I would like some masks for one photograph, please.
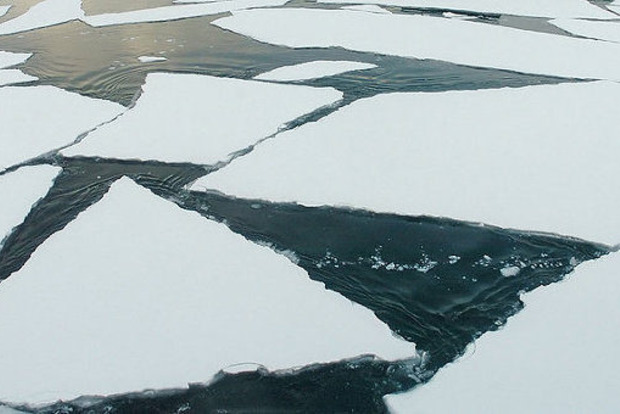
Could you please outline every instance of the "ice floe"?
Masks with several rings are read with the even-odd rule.
[[[301,203],[307,205],[346,205],[378,211],[415,215],[432,215],[519,229],[559,233],[614,245],[620,241],[620,195],[616,183],[620,168],[617,156],[620,152],[620,125],[617,121],[617,100],[620,93],[620,84],[602,81],[509,89],[385,95],[359,101],[318,122],[281,134],[257,147],[254,152],[236,160],[226,168],[197,180],[192,189],[216,189],[235,196]]]
[[[71,143],[82,133],[100,124],[113,118],[125,109],[120,105],[107,101],[89,98],[51,86],[19,87],[0,87],[0,127],[4,131],[0,136],[0,171],[10,166]]]
[[[272,369],[284,369],[319,362],[335,361],[363,354],[375,354],[387,359],[398,359],[415,355],[415,346],[398,338],[370,311],[325,288],[284,257],[265,247],[251,243],[225,226],[208,220],[193,212],[188,212],[140,187],[125,178],[115,184],[103,199],[41,245],[21,270],[0,284],[0,401],[37,403],[86,395],[95,395],[185,386],[190,382],[207,381],[221,369],[240,363],[258,363]]]
[[[230,0],[226,1],[211,2],[204,4],[185,4],[154,8],[131,11],[127,12],[85,16],[81,19],[89,25],[97,27],[114,25],[138,23],[165,21],[223,13],[231,11],[257,7],[263,7],[280,6],[286,3],[287,0]]]
[[[356,4],[365,3],[380,5],[427,9],[449,10],[456,11],[467,11],[490,14],[505,14],[523,16],[557,18],[561,17],[576,18],[609,19],[614,18],[614,15],[590,3],[586,0],[547,0],[543,1],[537,0],[319,0],[319,3],[332,3],[343,4],[352,3]]]
[[[0,247],[3,241],[13,228],[21,224],[35,202],[44,196],[52,185],[53,180],[59,172],[60,168],[49,166],[37,166],[35,167],[26,167],[4,175],[0,175]]]
[[[184,74],[155,73],[148,75],[142,94],[135,106],[116,121],[94,131],[79,144],[62,152],[69,156],[96,156],[108,158],[154,160],[173,162],[189,162],[199,164],[213,164],[227,159],[230,153],[240,150],[277,131],[282,124],[340,99],[342,94],[333,88],[315,88],[304,86],[271,84],[263,82]]]
[[[426,59],[440,60],[464,65],[502,69],[522,72],[565,77],[620,80],[620,44],[535,32],[477,22],[416,15],[391,15],[340,10],[290,9],[268,9],[241,11],[212,23],[218,26],[269,43],[298,48],[309,47],[341,47],[352,50]]]
[[[6,69],[4,70],[0,70],[0,86],[2,86],[19,83],[34,81],[39,80],[36,77],[28,75],[17,69]]]
[[[255,77],[255,79],[262,80],[285,81],[305,80],[331,76],[347,72],[375,68],[376,65],[367,63],[347,61],[314,61],[296,65],[281,67]]]
[[[26,53],[15,53],[3,51],[0,51],[0,69],[3,69],[12,66],[20,64],[24,62],[32,56],[32,54]]]
[[[15,18],[0,24],[0,35],[16,33],[50,26],[63,23],[83,17],[84,13],[81,8],[81,0],[45,0],[34,5],[25,13]]]
[[[608,257],[581,265],[565,282],[541,288],[524,296],[525,309],[509,320],[505,328],[497,332],[488,333],[478,340],[473,352],[441,370],[431,382],[409,393],[387,396],[387,401],[392,413],[450,413],[471,414],[499,412],[506,414],[537,413],[590,413],[612,414],[618,412],[618,398],[620,359],[617,348],[620,337],[620,309],[617,304],[620,293],[620,254],[616,253]]]
[[[574,19],[556,19],[550,21],[550,23],[570,33],[581,36],[603,40],[616,42],[620,42],[620,21],[604,21],[606,22]]]
[[[137,59],[142,63],[147,63],[160,62],[167,61],[167,58],[160,56],[141,56]]]

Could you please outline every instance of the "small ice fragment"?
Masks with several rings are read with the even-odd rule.
[[[150,56],[141,56],[137,58],[141,63],[145,63],[158,62],[165,61],[168,59],[164,57]]]
[[[448,257],[449,263],[450,264],[454,264],[458,262],[458,261],[462,258],[456,255],[451,255]]]
[[[505,267],[500,270],[501,274],[505,277],[513,277],[519,274],[521,269],[519,267],[515,266],[511,266],[509,267]]]

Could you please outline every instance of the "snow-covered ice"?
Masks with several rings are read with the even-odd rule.
[[[82,133],[100,124],[113,118],[125,109],[120,105],[107,101],[89,98],[51,86],[19,87],[0,87],[0,127],[4,131],[0,136],[0,171],[10,166],[71,143]]]
[[[29,53],[15,53],[3,51],[0,51],[0,69],[3,69],[12,66],[20,64],[24,62],[33,55]]]
[[[581,36],[603,40],[616,42],[620,42],[620,21],[604,21],[606,22],[574,19],[556,19],[550,21],[550,23],[570,33]]]
[[[0,400],[7,402],[44,402],[74,397],[186,386],[190,382],[207,381],[221,369],[238,363],[259,363],[271,369],[284,369],[319,362],[334,361],[369,353],[391,360],[414,356],[415,346],[396,337],[370,310],[354,304],[309,278],[305,271],[268,248],[254,244],[224,226],[182,209],[124,178],[115,184],[103,199],[41,245],[21,270],[0,284]]]
[[[348,61],[314,61],[296,65],[281,67],[259,75],[254,78],[260,80],[285,81],[305,80],[326,77],[353,71],[375,68],[376,65],[367,63]]]
[[[385,212],[446,217],[519,229],[559,233],[614,245],[620,241],[620,193],[616,184],[620,173],[620,125],[617,121],[617,106],[620,84],[608,82],[589,82],[510,89],[384,95],[358,101],[319,121],[279,135],[256,148],[254,152],[236,160],[226,168],[197,180],[192,189],[216,189],[234,196],[301,203],[307,205],[345,205]]]
[[[139,56],[138,59],[141,63],[147,63],[160,62],[167,61],[167,58],[166,58],[162,56]]]
[[[263,82],[184,74],[155,73],[149,74],[143,87],[143,93],[135,106],[116,121],[94,131],[79,144],[62,151],[67,156],[97,156],[107,158],[153,160],[172,162],[189,162],[199,164],[213,164],[227,159],[230,153],[240,150],[277,131],[281,125],[311,111],[340,99],[342,94],[333,88],[314,88],[305,86],[272,84]]]
[[[38,79],[36,77],[28,75],[17,69],[6,69],[4,70],[0,70],[0,86],[2,86],[19,83],[26,82],[34,81]]]
[[[364,3],[391,6],[460,11],[470,11],[480,13],[505,14],[523,16],[557,18],[561,17],[574,18],[611,19],[616,16],[590,3],[586,0],[458,0],[319,0],[319,3],[355,4]]]
[[[523,297],[527,307],[509,321],[503,330],[486,334],[477,341],[474,351],[441,370],[429,383],[408,393],[385,397],[393,414],[428,413],[458,413],[462,414],[495,413],[510,414],[533,413],[554,413],[575,414],[590,413],[613,414],[618,412],[618,390],[620,386],[620,357],[617,350],[620,339],[620,308],[617,301],[620,296],[620,254],[616,254],[582,265],[564,282],[541,288]]]
[[[8,236],[12,229],[22,223],[22,222],[29,212],[33,204],[47,193],[60,169],[56,167],[48,166],[24,167],[16,171],[6,174],[0,176],[0,248],[6,236]]]
[[[0,35],[17,33],[34,29],[46,27],[82,18],[85,14],[81,8],[81,0],[45,0],[34,5],[25,13],[15,18],[0,24]]]
[[[81,19],[89,25],[97,27],[113,25],[152,22],[165,21],[223,13],[231,11],[257,7],[267,7],[280,6],[286,3],[286,0],[229,0],[225,1],[211,2],[204,4],[184,4],[131,11],[127,12],[85,16]]]
[[[620,44],[516,29],[483,23],[429,16],[363,13],[346,10],[289,9],[265,9],[241,11],[212,23],[218,26],[269,43],[298,48],[309,47],[341,47],[352,50],[425,59],[433,59],[471,66],[504,69],[519,72],[576,78],[620,80]]]

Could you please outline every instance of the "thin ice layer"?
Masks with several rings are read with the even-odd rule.
[[[571,414],[590,413],[613,414],[618,412],[619,402],[617,390],[620,386],[620,359],[617,348],[620,337],[620,309],[617,302],[620,295],[620,253],[582,265],[565,282],[542,288],[524,297],[526,308],[509,321],[504,329],[484,335],[477,343],[472,352],[440,371],[430,383],[409,393],[386,397],[393,414],[426,413],[452,413],[471,414],[499,412],[507,414],[536,413],[562,413]]]
[[[6,69],[4,70],[0,70],[0,86],[2,86],[19,83],[34,81],[39,80],[36,77],[28,75],[17,69]]]
[[[616,42],[620,42],[620,21],[613,21],[607,22],[571,19],[556,19],[550,21],[550,23],[570,33],[581,36],[603,40]]]
[[[89,98],[50,86],[38,86],[34,87],[0,87],[0,127],[4,131],[0,136],[0,171],[6,168],[73,142],[79,135],[103,122],[110,120],[123,111],[124,107],[112,102]]]
[[[494,90],[384,95],[359,101],[320,121],[280,135],[224,169],[200,179],[192,189],[212,188],[234,196],[303,203],[307,205],[346,205],[378,211],[415,215],[432,215],[526,230],[553,232],[611,244],[620,243],[620,193],[617,189],[620,166],[616,158],[620,151],[620,125],[617,121],[617,100],[620,93],[620,84],[607,82],[593,82]]]
[[[620,45],[616,44],[522,30],[477,22],[418,15],[400,15],[364,13],[346,10],[286,9],[266,9],[237,12],[213,23],[218,26],[269,43],[298,48],[307,47],[341,47],[352,50],[425,59],[441,60],[464,65],[502,69],[522,72],[564,77],[620,80]]]
[[[415,355],[415,345],[394,337],[386,326],[370,311],[325,288],[286,258],[231,232],[226,226],[208,220],[193,212],[186,211],[138,186],[126,178],[115,184],[102,201],[87,210],[61,232],[57,233],[40,246],[23,268],[0,285],[0,400],[36,403],[93,394],[100,395],[141,390],[185,387],[188,383],[207,381],[221,369],[239,364],[262,364],[271,369],[283,369],[319,362],[333,361],[368,353],[392,360]]]
[[[3,51],[0,51],[0,69],[2,69],[22,63],[32,56],[32,54],[26,53],[15,53]]]
[[[259,80],[287,81],[304,80],[332,76],[352,71],[368,69],[377,67],[376,65],[367,63],[347,61],[314,61],[296,65],[281,67],[254,77]]]
[[[576,18],[613,19],[614,15],[590,3],[586,0],[547,0],[543,1],[537,0],[319,0],[319,3],[358,4],[369,4],[388,5],[413,8],[464,11],[489,14],[504,14],[535,17],[561,18]]]
[[[83,17],[84,13],[81,8],[81,0],[45,0],[34,5],[25,13],[0,25],[0,35],[16,33],[63,23]]]
[[[153,160],[172,162],[189,162],[199,164],[213,164],[227,159],[230,153],[240,150],[273,133],[283,124],[341,98],[341,93],[332,88],[315,88],[303,86],[269,84],[261,82],[197,75],[159,73],[148,75],[142,94],[134,107],[117,120],[95,131],[79,144],[63,151],[66,156],[97,156],[107,158]]]
[[[53,181],[60,169],[55,167],[48,166],[25,167],[8,174],[0,175],[0,248],[4,238],[9,235],[12,229],[22,223],[34,203],[44,196],[52,185]]]
[[[185,18],[216,14],[256,7],[267,7],[280,6],[286,3],[286,0],[230,0],[201,4],[177,5],[131,11],[127,12],[85,16],[81,19],[89,25],[97,27],[113,25],[150,22],[165,21]]]

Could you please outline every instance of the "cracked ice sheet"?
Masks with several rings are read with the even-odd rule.
[[[398,338],[370,311],[325,288],[323,284],[311,280],[305,271],[269,248],[253,244],[224,226],[182,209],[124,178],[115,184],[103,199],[41,245],[22,269],[0,285],[0,400],[7,402],[46,402],[86,395],[101,395],[142,390],[184,387],[189,383],[208,381],[221,369],[240,363],[264,364],[268,369],[284,369],[319,362],[335,361],[364,354],[375,354],[389,360],[410,357],[415,354],[415,346]]]
[[[314,79],[324,77],[332,76],[352,71],[376,68],[376,65],[367,63],[348,61],[315,61],[294,65],[281,67],[265,73],[256,76],[255,79],[260,80],[286,81],[305,80]]]
[[[5,68],[23,63],[30,58],[33,54],[25,53],[15,53],[3,51],[0,51],[0,70]]]
[[[20,70],[14,69],[8,69],[4,70],[0,70],[0,86],[2,86],[19,83],[34,81],[38,80],[38,78],[28,75],[24,73]]]
[[[12,229],[22,223],[29,212],[33,204],[47,193],[60,169],[55,167],[47,166],[37,166],[35,167],[26,167],[8,174],[0,175],[0,248],[4,238],[9,235]]]
[[[45,0],[30,8],[27,12],[15,18],[0,24],[0,35],[16,33],[50,26],[63,23],[80,18],[84,16],[81,6],[81,0]]]
[[[537,0],[318,0],[319,3],[354,4],[371,4],[389,6],[460,11],[468,11],[480,13],[503,14],[534,17],[563,18],[577,18],[614,19],[614,15],[590,3],[586,0],[547,0],[543,1]]]
[[[527,31],[482,23],[427,16],[363,13],[345,10],[285,9],[265,9],[236,12],[232,16],[216,20],[214,25],[269,43],[297,48],[310,47],[341,47],[352,50],[424,59],[433,59],[471,66],[503,69],[521,72],[566,77],[620,80],[620,44]]]
[[[283,124],[322,106],[331,104],[342,97],[341,92],[331,88],[315,88],[304,86],[270,84],[262,82],[199,75],[156,73],[147,76],[142,95],[135,106],[117,120],[93,132],[77,145],[61,152],[68,156],[94,156],[118,159],[156,160],[170,162],[188,162],[198,164],[212,164],[226,160],[230,153],[240,150],[273,133]]]
[[[198,180],[191,189],[216,189],[234,196],[316,205],[345,205],[377,211],[414,215],[432,215],[519,229],[559,233],[613,245],[620,242],[620,194],[616,181],[620,174],[617,156],[620,152],[620,125],[617,121],[617,98],[620,93],[620,84],[608,82],[592,82],[510,89],[385,95],[358,101],[319,121],[279,135],[223,169]]]
[[[620,42],[620,21],[605,22],[571,19],[556,19],[549,22],[559,28],[575,35],[616,42]]]
[[[37,86],[33,87],[0,87],[0,126],[4,132],[0,136],[0,171],[39,155],[71,143],[82,133],[100,124],[113,118],[125,109],[120,105],[107,101],[89,98],[50,86]]]
[[[618,398],[620,358],[617,349],[620,338],[620,309],[617,302],[620,292],[620,254],[616,253],[607,257],[581,265],[566,281],[538,289],[524,296],[525,309],[509,320],[506,326],[499,331],[486,334],[477,341],[473,352],[441,370],[429,383],[409,393],[387,396],[386,400],[393,414],[426,413],[452,413],[471,414],[500,412],[504,414],[539,413],[562,413],[571,414],[590,413],[613,414],[618,412]]]
[[[287,0],[228,0],[203,4],[177,5],[132,11],[128,12],[103,14],[82,17],[83,21],[91,26],[98,27],[114,25],[151,22],[165,21],[193,17],[218,14],[236,10],[258,7],[267,7],[280,6],[286,3]]]

